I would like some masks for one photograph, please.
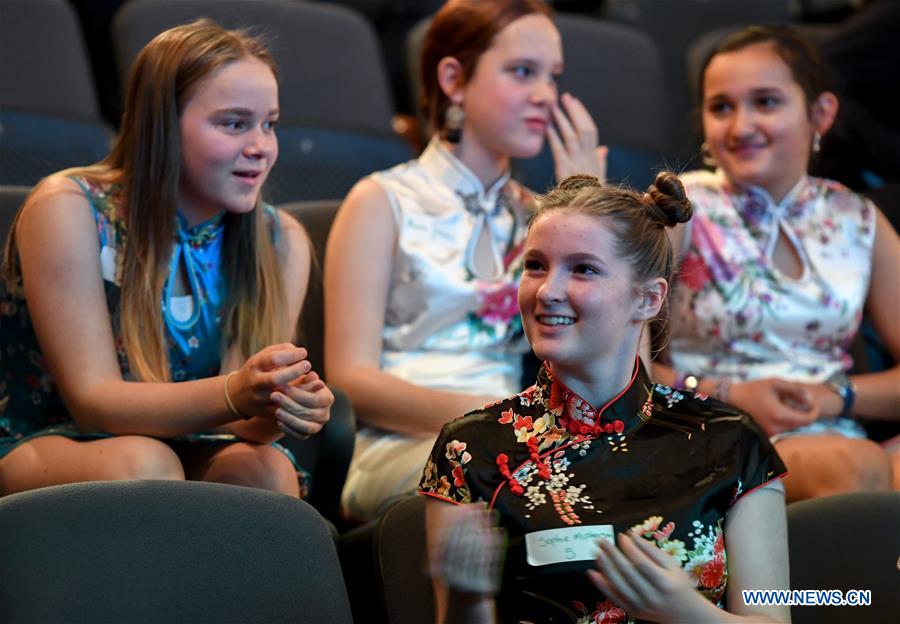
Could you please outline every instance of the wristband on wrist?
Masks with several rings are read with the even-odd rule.
[[[248,419],[248,417],[243,415],[237,410],[230,397],[229,392],[228,385],[231,377],[237,373],[237,371],[232,371],[226,375],[225,379],[224,388],[224,395],[227,406],[232,414],[236,417],[242,419]]]
[[[676,372],[675,380],[673,385],[674,389],[681,390],[685,390],[691,392],[696,392],[702,379],[698,376],[691,373]]]
[[[838,371],[825,380],[824,385],[839,396],[843,402],[842,409],[837,418],[851,418],[853,405],[855,401],[856,393],[855,387],[851,379],[842,371]]]

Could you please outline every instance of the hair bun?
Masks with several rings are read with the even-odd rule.
[[[692,204],[686,195],[683,185],[677,176],[673,172],[664,171],[657,174],[654,183],[649,187],[645,196],[645,204],[650,217],[662,227],[673,227],[678,224],[689,221],[693,212]]]
[[[584,188],[595,187],[599,187],[603,186],[600,180],[594,176],[586,174],[576,174],[567,177],[560,182],[557,188],[561,190],[576,191]]]

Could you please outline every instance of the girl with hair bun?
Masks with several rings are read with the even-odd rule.
[[[0,494],[69,482],[128,479],[195,479],[259,487],[298,496],[298,469],[284,449],[272,444],[286,433],[302,437],[316,433],[328,419],[333,396],[307,362],[305,349],[291,345],[309,274],[311,247],[299,223],[261,201],[261,189],[277,157],[278,86],[274,61],[261,42],[241,32],[225,30],[207,19],[163,31],[143,48],[131,67],[120,133],[110,154],[101,162],[51,175],[36,186],[18,213],[7,244],[0,307]]]
[[[741,589],[789,587],[782,461],[749,416],[713,398],[652,383],[637,354],[645,324],[659,320],[672,276],[673,254],[666,230],[691,219],[692,208],[676,175],[664,171],[646,193],[605,185],[589,175],[572,176],[542,197],[528,230],[518,302],[527,339],[544,364],[533,387],[444,425],[427,465],[419,488],[426,500],[426,527],[438,622],[600,622],[789,621],[787,607],[748,607],[741,598]]]
[[[900,412],[900,365],[877,373],[848,375],[852,363],[849,348],[858,331],[864,307],[894,360],[900,362],[900,324],[896,320],[900,293],[900,240],[886,218],[869,200],[832,181],[807,176],[808,165],[838,114],[838,100],[830,90],[821,54],[790,27],[753,26],[728,38],[710,55],[702,71],[702,118],[707,150],[717,171],[695,171],[681,177],[698,214],[689,225],[673,230],[673,244],[681,257],[678,283],[673,300],[673,327],[669,352],[671,367],[655,366],[655,377],[676,387],[703,390],[748,411],[772,439],[791,472],[785,483],[789,501],[850,491],[889,489],[892,469],[884,449],[866,437],[857,417],[896,421]]]
[[[563,69],[561,40],[546,4],[540,0],[451,0],[434,16],[421,48],[422,104],[435,134],[420,158],[360,180],[344,201],[331,230],[325,264],[326,367],[329,381],[347,392],[362,423],[342,499],[345,515],[356,520],[370,519],[389,500],[415,491],[426,457],[441,426],[455,416],[519,389],[525,344],[515,307],[515,290],[521,270],[521,249],[532,201],[530,192],[510,178],[510,160],[537,156],[546,138],[553,152],[558,180],[574,173],[604,174],[606,149],[597,147],[597,130],[585,107],[570,94],[558,94],[556,81]]]

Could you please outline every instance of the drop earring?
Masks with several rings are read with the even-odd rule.
[[[459,104],[453,103],[446,109],[445,117],[446,140],[451,143],[459,143],[461,139],[463,123],[465,118],[465,112]]]
[[[704,141],[700,147],[702,158],[703,163],[708,167],[713,168],[717,168],[717,163],[710,150],[708,143]]]
[[[813,136],[812,147],[812,153],[819,153],[821,150],[821,146],[822,136],[819,132],[815,132]]]

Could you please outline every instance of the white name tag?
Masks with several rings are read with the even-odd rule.
[[[106,246],[105,246],[101,249],[100,258],[101,270],[102,278],[106,281],[115,283],[116,266],[115,262],[116,258],[116,249]]]
[[[526,534],[525,539],[528,564],[535,566],[539,566],[564,562],[594,560],[599,551],[598,540],[614,541],[614,529],[612,525],[593,525],[544,530]]]

